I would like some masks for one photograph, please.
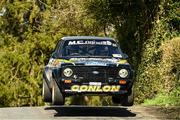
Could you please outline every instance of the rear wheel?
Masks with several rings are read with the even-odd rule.
[[[55,105],[64,105],[64,100],[65,102],[64,97],[59,88],[56,82],[54,81],[52,88],[52,104]]]
[[[52,100],[52,95],[48,86],[45,80],[43,80],[43,86],[42,95],[44,102],[51,102]]]

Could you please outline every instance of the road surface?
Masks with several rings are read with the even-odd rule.
[[[102,107],[97,107],[77,106],[65,106],[61,107],[57,106],[45,106],[43,107],[24,107],[4,108],[0,108],[0,120],[13,119],[21,120],[21,119],[46,120],[46,119],[53,120],[55,119],[60,120],[99,120],[128,120],[133,119],[137,120],[141,119],[146,120],[166,119],[167,117],[166,115],[160,112],[161,108],[155,107],[145,107],[141,106],[125,107],[118,106]]]

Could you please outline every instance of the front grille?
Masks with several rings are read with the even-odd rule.
[[[74,75],[78,76],[77,77],[77,79],[81,79],[84,82],[100,82],[104,83],[107,82],[108,78],[115,78],[117,75],[116,69],[115,68],[111,68],[102,66],[103,67],[99,66],[101,67],[85,66],[74,66],[69,68],[73,69]]]

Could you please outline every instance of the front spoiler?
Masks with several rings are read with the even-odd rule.
[[[89,92],[85,91],[87,92],[79,91],[75,91],[77,92],[70,90],[64,90],[65,95],[68,95],[66,96],[71,95],[81,95],[85,94],[90,95],[101,95],[99,94],[106,95],[119,95],[128,93],[128,91],[126,90],[121,90],[117,92]]]

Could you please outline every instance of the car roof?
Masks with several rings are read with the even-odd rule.
[[[108,37],[104,37],[90,36],[69,36],[61,38],[63,40],[111,40],[115,41],[115,39],[113,38]]]

